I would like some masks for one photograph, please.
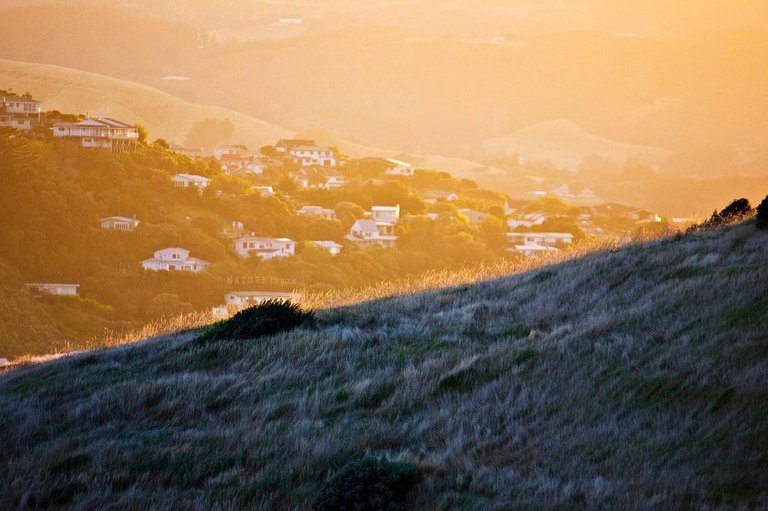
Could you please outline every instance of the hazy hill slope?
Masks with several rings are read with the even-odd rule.
[[[564,119],[540,123],[521,129],[507,135],[491,138],[483,141],[483,147],[489,154],[500,155],[523,154],[528,160],[548,160],[563,169],[577,170],[584,159],[592,155],[601,155],[621,163],[631,160],[639,161],[649,165],[660,165],[670,156],[671,152],[662,148],[622,143],[588,133],[572,121]]]
[[[126,509],[305,509],[328,474],[364,451],[387,453],[419,463],[425,477],[411,497],[412,509],[704,509],[761,508],[768,506],[768,416],[767,347],[768,311],[768,234],[745,224],[727,230],[633,246],[494,281],[321,312],[322,327],[248,342],[192,343],[193,334],[183,333],[162,340],[84,355],[7,374],[0,379],[0,444],[6,462],[0,468],[0,508],[83,509],[113,505]]]
[[[53,65],[37,64],[0,59],[0,72],[3,87],[12,88],[20,92],[30,92],[42,101],[46,110],[59,110],[65,112],[81,112],[96,116],[114,117],[129,122],[139,122],[148,128],[151,138],[163,138],[172,142],[183,144],[191,127],[197,122],[206,119],[229,119],[234,127],[233,142],[241,142],[253,147],[273,143],[280,138],[291,136],[291,132],[241,113],[215,106],[189,103],[174,96],[147,86],[101,75]]]

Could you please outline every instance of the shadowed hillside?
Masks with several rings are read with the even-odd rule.
[[[11,509],[84,509],[112,505],[126,509],[307,509],[324,481],[341,466],[367,452],[386,455],[418,465],[423,478],[408,497],[409,509],[703,509],[760,508],[768,506],[768,417],[766,330],[768,326],[768,233],[749,224],[597,253],[576,260],[492,281],[318,312],[319,326],[247,341],[194,341],[196,333],[184,332],[146,343],[93,352],[11,372],[0,379],[0,444],[6,462],[0,466],[0,507]]]

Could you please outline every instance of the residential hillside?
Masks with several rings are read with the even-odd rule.
[[[219,146],[211,157],[187,156],[195,150],[172,146],[121,120],[48,111],[32,116],[10,112],[15,104],[28,104],[35,111],[41,103],[0,90],[9,118],[33,122],[26,131],[0,128],[0,214],[4,220],[0,236],[0,261],[4,262],[2,325],[0,358],[86,346],[91,338],[132,329],[162,317],[204,310],[226,315],[229,306],[240,307],[276,293],[313,292],[358,288],[437,271],[561,251],[589,240],[661,232],[669,224],[655,213],[616,204],[573,206],[555,198],[513,202],[506,196],[445,172],[418,168],[406,162],[372,157],[352,158],[334,147],[316,146],[313,140],[284,139],[255,150],[244,146]]]
[[[608,156],[621,146],[619,165],[639,153],[673,151],[672,157],[663,163],[665,171],[692,176],[762,175],[768,161],[766,83],[768,55],[768,33],[764,1],[743,0],[735,7],[722,0],[708,0],[694,10],[674,2],[579,0],[533,5],[527,0],[484,1],[458,0],[446,5],[430,0],[399,2],[229,1],[226,10],[211,2],[187,2],[181,10],[178,0],[62,2],[58,0],[0,1],[4,26],[0,34],[0,58],[70,67],[153,86],[193,103],[212,104],[244,113],[296,132],[307,129],[354,135],[362,144],[418,154],[439,154],[476,161],[489,156],[482,142],[534,127],[554,119],[568,119],[593,136],[610,139]],[[547,142],[538,137],[536,148]]]
[[[12,370],[0,377],[0,445],[5,461],[0,467],[0,507],[9,509],[162,508],[175,509],[309,509],[332,474],[356,475],[340,468],[368,453],[411,464],[421,477],[406,497],[406,509],[756,509],[768,508],[768,433],[765,331],[768,327],[768,232],[747,224],[597,252],[576,260],[481,283],[318,311],[318,325],[267,337],[238,340],[201,340],[195,331]],[[356,476],[386,487],[386,475],[374,471]]]

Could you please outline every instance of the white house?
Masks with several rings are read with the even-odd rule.
[[[202,193],[204,189],[210,185],[211,179],[203,176],[191,174],[177,174],[171,177],[174,187],[183,188],[188,188],[192,187],[197,188],[200,193]]]
[[[39,295],[46,294],[58,296],[77,296],[78,292],[79,284],[42,283],[27,283],[23,285],[31,291],[32,291]]]
[[[458,212],[468,218],[469,222],[472,224],[480,224],[486,221],[490,215],[487,213],[470,209],[468,208],[458,209]]]
[[[344,175],[340,171],[329,168],[313,167],[306,167],[292,174],[291,177],[303,188],[336,189],[344,186],[346,183]]]
[[[374,220],[368,219],[362,219],[356,221],[352,226],[348,235],[344,238],[359,246],[365,248],[377,245],[384,247],[394,247],[398,237],[394,235],[394,226],[391,224],[377,224]]]
[[[408,163],[394,159],[386,159],[392,165],[384,173],[388,175],[411,176],[414,174],[414,169],[412,165]]]
[[[332,256],[338,255],[341,251],[342,247],[343,246],[333,241],[310,241],[311,244],[320,248],[327,250]]]
[[[289,153],[295,163],[299,163],[302,167],[310,166],[331,167],[335,167],[337,163],[334,152],[331,148],[309,145],[307,146],[300,146],[292,147]]]
[[[331,220],[335,218],[335,210],[327,208],[323,208],[320,206],[306,205],[296,211],[297,215],[306,216],[316,216],[327,219]]]
[[[80,140],[81,146],[87,148],[107,148],[119,152],[132,149],[140,136],[136,127],[111,118],[90,118],[80,122],[58,122],[53,125],[53,137],[59,137],[76,138]]]
[[[548,217],[545,213],[541,212],[536,212],[523,215],[522,218],[515,219],[511,219],[507,220],[507,225],[509,230],[513,230],[521,226],[526,227],[530,227],[536,225],[540,225],[546,221]]]
[[[290,152],[293,148],[303,146],[314,146],[316,141],[309,139],[280,139],[275,146],[275,150],[279,153],[290,154]]]
[[[138,225],[140,223],[138,219],[119,216],[113,216],[100,219],[100,225],[102,229],[126,231],[133,231]]]
[[[255,157],[247,163],[246,169],[251,173],[259,175],[263,173],[266,169],[267,165],[269,161],[267,158],[259,157]]]
[[[449,201],[456,201],[459,199],[459,195],[455,193],[451,193],[446,196],[446,200]]]
[[[543,232],[511,232],[507,234],[508,241],[512,244],[537,244],[552,247],[558,247],[568,245],[573,242],[573,234],[569,233]]]
[[[661,222],[662,220],[661,216],[653,212],[646,210],[636,210],[631,212],[626,215],[626,219],[627,218],[638,224],[657,223]]]
[[[275,195],[275,193],[272,187],[273,186],[254,186],[253,185],[252,190],[258,193],[259,193],[262,198],[270,197]]]
[[[213,152],[215,159],[220,161],[226,156],[245,156],[248,150],[245,146],[241,145],[226,145],[224,146],[220,146],[215,148]]]
[[[182,248],[173,247],[159,250],[155,252],[153,258],[147,259],[140,263],[145,270],[156,271],[186,271],[196,273],[202,272],[208,267],[210,263],[194,257],[189,257],[190,251]]]
[[[237,154],[233,154],[225,153],[218,160],[220,163],[222,172],[226,174],[230,174],[242,169],[246,169],[252,160],[250,157]]]
[[[530,244],[514,245],[514,247],[507,250],[517,252],[527,257],[534,257],[540,255],[544,253],[554,252],[558,252],[559,249],[535,243]]]
[[[234,247],[235,252],[241,257],[247,257],[255,255],[264,260],[280,257],[289,257],[295,255],[296,242],[287,238],[271,238],[257,237],[252,235],[242,237],[235,240]]]
[[[8,94],[0,97],[0,111],[11,114],[35,115],[41,113],[41,102],[28,97],[21,96],[14,94]]]
[[[25,131],[30,131],[32,126],[32,119],[27,114],[19,113],[8,113],[0,110],[0,127],[7,127]]]
[[[368,215],[373,220],[378,223],[384,223],[395,224],[399,222],[400,216],[400,209],[399,204],[395,206],[372,206],[371,211]]]

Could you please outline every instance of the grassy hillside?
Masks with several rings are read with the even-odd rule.
[[[369,451],[417,464],[423,478],[409,496],[410,509],[727,509],[768,507],[768,385],[766,381],[768,312],[768,233],[747,225],[601,252],[561,264],[482,283],[320,311],[318,327],[247,341],[193,341],[195,333],[183,332],[150,342],[84,354],[11,372],[0,379],[0,449],[7,461],[0,466],[0,508],[83,509],[112,505],[124,509],[307,509],[325,479],[347,462]]]
[[[150,87],[128,81],[59,66],[29,63],[0,59],[0,74],[3,78],[3,86],[21,92],[29,92],[44,102],[45,109],[66,112],[84,112],[93,116],[112,117],[129,122],[139,122],[147,128],[153,138],[161,138],[180,144],[184,144],[190,129],[195,123],[207,119],[229,119],[233,126],[232,140],[226,141],[244,143],[253,148],[272,143],[281,138],[291,136],[291,132],[241,113],[215,106],[189,103],[174,96]]]

